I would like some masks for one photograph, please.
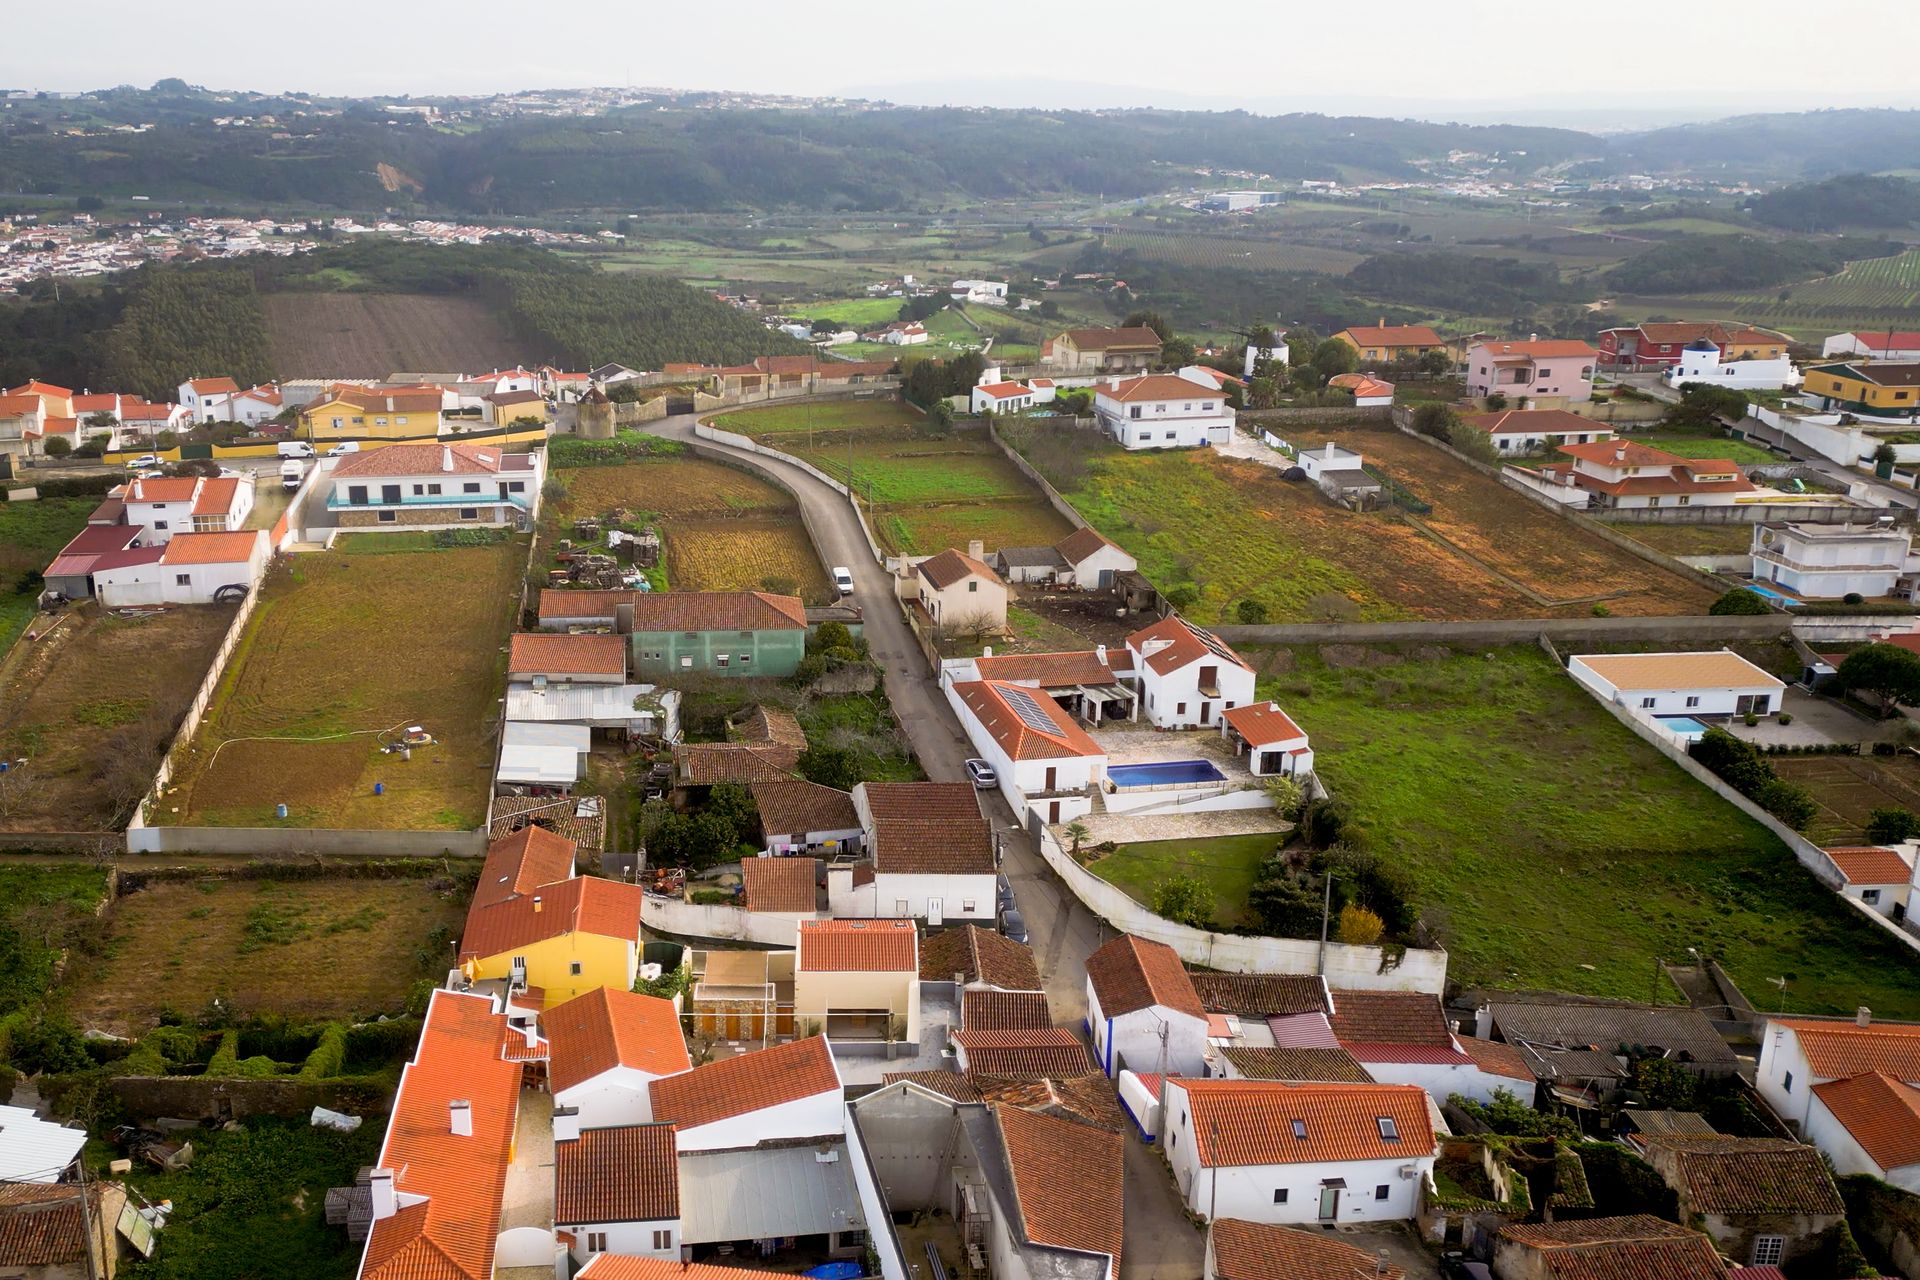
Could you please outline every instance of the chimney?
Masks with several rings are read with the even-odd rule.
[[[981,656],[987,658],[993,657],[993,650],[991,645],[983,646],[983,648]]]
[[[1378,327],[1385,329],[1387,326],[1387,322],[1386,317],[1383,315],[1378,318]]]
[[[1615,456],[1616,462],[1624,462],[1626,455],[1626,449],[1624,444],[1616,445]]]
[[[1095,653],[1096,660],[1102,665],[1107,665],[1107,656],[1108,652],[1107,647],[1104,643],[1096,644]]]
[[[395,1171],[385,1168],[375,1168],[370,1172],[371,1211],[375,1221],[395,1216],[398,1210],[397,1195],[394,1185]]]
[[[449,1102],[450,1120],[450,1132],[456,1136],[472,1136],[472,1127],[471,1106],[468,1100],[456,1099]]]
[[[443,445],[443,449],[442,464],[441,468],[443,472],[452,472],[454,469],[454,461],[450,446]]]
[[[542,897],[536,894],[533,898],[533,911],[537,914],[541,912],[542,908]]]
[[[1528,341],[1531,342],[1538,342],[1538,334],[1537,333],[1530,333]]]
[[[1871,1025],[1871,1012],[1870,1007],[1864,1005],[1856,1007],[1855,1022],[1858,1027],[1865,1028]]]
[[[552,1114],[552,1137],[555,1142],[577,1140],[580,1135],[580,1120],[578,1108],[573,1107],[556,1107]]]
[[[974,559],[981,561],[984,557],[984,541],[980,539],[973,539],[968,542],[967,554]]]

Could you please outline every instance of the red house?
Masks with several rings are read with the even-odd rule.
[[[1786,354],[1787,338],[1783,335],[1749,327],[1709,322],[1652,322],[1602,331],[1598,338],[1599,360],[1602,365],[1630,365],[1662,367],[1676,365],[1689,344],[1703,339],[1716,342],[1723,360],[1778,359]]]

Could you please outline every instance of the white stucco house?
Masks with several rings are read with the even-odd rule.
[[[209,604],[237,598],[258,586],[273,553],[265,530],[244,530],[236,532],[180,533],[161,545],[135,548],[114,556],[101,558],[91,574],[95,594],[106,607],[116,608],[164,604]]]
[[[1138,566],[1136,558],[1089,526],[1077,530],[1054,545],[1055,549],[1066,562],[1074,584],[1085,590],[1111,590],[1119,576],[1136,570]]]
[[[1856,355],[1891,361],[1920,361],[1920,331],[1896,331],[1889,332],[1845,333],[1830,336],[1823,340],[1822,358]]]
[[[1724,360],[1719,344],[1707,338],[1689,344],[1682,352],[1677,362],[1661,375],[1668,387],[1679,389],[1689,382],[1734,390],[1763,390],[1774,391],[1797,386],[1802,379],[1789,357]]]
[[[1765,1102],[1806,1141],[1827,1155],[1840,1173],[1868,1172],[1915,1193],[1920,1191],[1920,1053],[1920,1025],[1875,1022],[1864,1006],[1852,1020],[1777,1018],[1768,1021],[1761,1038],[1761,1053],[1755,1085]]]
[[[195,423],[215,421],[224,416],[219,410],[227,397],[238,393],[239,387],[231,377],[190,378],[177,386],[178,403],[189,419]]]
[[[1813,1085],[1801,1137],[1829,1157],[1838,1175],[1867,1174],[1912,1193],[1920,1193],[1920,1090],[1880,1070]]]
[[[994,770],[999,788],[1020,819],[1037,810],[1049,825],[1072,821],[1092,811],[1095,790],[1106,778],[1108,755],[1045,688],[993,679],[953,681],[948,670],[946,693],[974,749]]]
[[[1308,736],[1276,702],[1251,702],[1225,711],[1220,718],[1221,733],[1235,748],[1237,754],[1246,754],[1249,772],[1256,776],[1287,776],[1304,778],[1312,773],[1314,757]]]
[[[600,1129],[652,1121],[649,1087],[654,1080],[688,1071],[692,1067],[677,1011],[671,1000],[610,988],[598,988],[552,1007],[543,1014],[541,1026],[549,1044],[549,1085],[556,1109],[570,1112],[578,1129]]]
[[[1487,432],[1497,452],[1505,456],[1521,456],[1565,444],[1587,444],[1612,440],[1617,435],[1611,426],[1562,409],[1508,409],[1497,412],[1464,416],[1465,422]]]
[[[556,1111],[553,1127],[554,1228],[572,1238],[569,1250],[575,1262],[583,1264],[603,1254],[671,1260],[677,1268],[681,1254],[681,1222],[678,1163],[673,1125],[645,1124],[582,1130],[576,1117]]]
[[[1450,1028],[1438,997],[1432,993],[1335,989],[1330,992],[1330,1028],[1339,1043],[1377,1083],[1415,1086],[1441,1101],[1456,1094],[1482,1102],[1490,1101],[1497,1090],[1506,1090],[1527,1105],[1533,1105],[1535,1078],[1519,1053],[1509,1045],[1475,1041],[1472,1050]]]
[[[1753,578],[1772,584],[1797,597],[1811,599],[1839,599],[1853,592],[1869,598],[1911,594],[1920,566],[1911,549],[1911,530],[1893,525],[1831,525],[1780,523],[1755,526],[1751,548]]]
[[[894,1040],[918,1046],[921,1034],[918,929],[912,919],[805,920],[798,924],[793,991],[793,1015],[798,1025],[816,1024],[825,1038],[833,1042]]]
[[[915,598],[935,626],[976,633],[998,631],[1005,627],[1009,594],[1006,586],[992,569],[979,559],[978,542],[966,553],[950,548],[919,561],[914,567]]]
[[[198,476],[175,476],[135,479],[109,494],[123,506],[121,522],[148,530],[141,540],[150,546],[164,543],[179,532],[230,532],[243,529],[255,502],[255,482],[252,476],[224,476],[209,478]]]
[[[855,785],[850,797],[860,827],[864,861],[833,863],[827,873],[829,911],[837,918],[917,919],[935,926],[966,920],[989,921],[995,919],[997,866],[993,833],[971,784],[928,782],[865,782]]]
[[[1915,881],[1920,878],[1916,873],[1916,854],[1920,854],[1920,842],[1910,840],[1894,846],[1853,846],[1824,848],[1824,852],[1840,872],[1844,881],[1836,890],[1896,922],[1905,920],[1914,905]]]
[[[1209,1021],[1199,995],[1177,953],[1168,945],[1124,934],[1099,947],[1087,960],[1088,1025],[1096,1063],[1106,1075],[1117,1080],[1121,1071],[1189,1076],[1204,1076],[1207,1065]]]
[[[1721,717],[1771,714],[1779,710],[1786,683],[1728,649],[1701,652],[1576,655],[1568,658],[1568,673],[1603,702],[1618,704],[1648,716],[1698,716]]]
[[[1142,710],[1147,720],[1160,728],[1187,728],[1216,725],[1224,712],[1249,703],[1254,699],[1255,677],[1250,665],[1215,635],[1172,614],[1154,624],[1130,634],[1126,641],[1143,700]]]
[[[771,1141],[843,1135],[845,1119],[842,1083],[825,1036],[815,1035],[713,1061],[684,1073],[653,1081],[649,1087],[654,1121],[675,1125],[677,1148],[682,1153],[752,1147]]]
[[[1189,380],[1181,376],[1161,374],[1111,381],[1095,389],[1094,412],[1102,428],[1127,449],[1189,448],[1223,444],[1230,440],[1236,415],[1217,385]]]
[[[453,524],[526,527],[537,512],[545,462],[544,451],[511,455],[496,447],[450,444],[395,444],[345,455],[319,481],[328,491],[327,510],[338,525],[366,530],[435,527]]]
[[[1321,1084],[1270,1081],[1170,1079],[1165,1082],[1164,1150],[1186,1209],[1203,1219],[1230,1218],[1273,1224],[1352,1225],[1413,1219],[1438,1151],[1426,1090],[1409,1085]]]
[[[975,415],[988,412],[998,415],[1021,412],[1035,404],[1035,395],[1032,387],[1017,381],[996,381],[975,386],[970,393],[969,411]]]
[[[1568,461],[1543,464],[1537,471],[1515,468],[1509,473],[1569,505],[1575,493],[1584,494],[1586,506],[1596,509],[1632,509],[1683,506],[1731,506],[1758,493],[1758,487],[1742,475],[1737,464],[1727,459],[1684,458],[1645,444],[1616,438],[1583,444],[1561,444],[1555,450]]]

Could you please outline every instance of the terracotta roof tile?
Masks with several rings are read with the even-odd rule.
[[[744,906],[751,912],[801,913],[812,914],[817,910],[817,862],[812,857],[752,857],[741,861]]]
[[[1206,1168],[1320,1162],[1402,1159],[1431,1155],[1436,1148],[1425,1090],[1416,1086],[1345,1083],[1301,1084],[1265,1081],[1170,1079],[1168,1090],[1181,1089],[1187,1095],[1198,1160]],[[1382,1135],[1381,1118],[1392,1120],[1398,1139],[1390,1140]]]
[[[0,1183],[0,1268],[56,1268],[78,1263],[79,1271],[60,1270],[57,1275],[84,1274],[89,1254],[86,1218],[82,1211],[82,1188],[76,1184]],[[93,1220],[99,1223],[108,1194],[108,1184],[96,1183],[86,1186]],[[94,1230],[110,1240],[114,1225],[110,1220]]]
[[[1359,1277],[1373,1277],[1377,1280],[1403,1280],[1406,1272],[1397,1266],[1381,1266],[1377,1255],[1336,1239],[1290,1227],[1226,1218],[1212,1224],[1210,1235],[1217,1280],[1355,1280]]]
[[[1513,1224],[1501,1229],[1498,1238],[1541,1253],[1541,1268],[1546,1280],[1724,1280],[1728,1274],[1708,1237],[1649,1215],[1566,1221],[1542,1224]]]
[[[1920,1091],[1877,1071],[1813,1085],[1813,1093],[1884,1172],[1920,1163]]]
[[[991,680],[954,683],[953,691],[1012,760],[1078,759],[1106,755],[1103,749],[1043,690]]]
[[[1305,739],[1308,735],[1276,703],[1263,701],[1227,709],[1222,718],[1254,748]]]
[[[1072,565],[1077,565],[1103,549],[1118,549],[1117,545],[1090,526],[1083,526],[1054,544],[1054,549]]]
[[[540,616],[596,616],[576,613],[574,604],[589,599],[607,606],[604,616],[612,617],[611,604],[633,603],[634,632],[804,630],[807,625],[804,605],[799,598],[756,591],[709,592],[570,591],[562,589],[546,589],[541,592]],[[549,609],[549,597],[555,597],[553,609]]]
[[[340,458],[331,474],[333,480],[357,477],[428,476],[450,475],[469,476],[495,475],[502,469],[503,455],[501,449],[457,444],[395,444],[353,453]]]
[[[1848,884],[1881,885],[1903,885],[1909,883],[1913,875],[1913,868],[1898,850],[1879,846],[1830,848],[1824,850],[1846,878]]]
[[[577,1275],[577,1280],[767,1280],[769,1272],[760,1268],[735,1267],[706,1263],[684,1263],[675,1258],[631,1256],[608,1253],[595,1255]]]
[[[626,672],[627,643],[625,637],[614,634],[576,634],[533,632],[512,635],[508,670],[513,673],[556,674],[607,674],[624,676]]]
[[[1099,385],[1094,388],[1097,397],[1122,403],[1161,402],[1180,400],[1218,400],[1222,394],[1217,386],[1204,386],[1176,375],[1166,374],[1150,374],[1122,381],[1114,386]]]
[[[473,895],[470,911],[531,892],[538,887],[571,878],[575,872],[576,844],[540,826],[530,826],[490,842],[481,874]]]
[[[1064,1028],[1048,1027],[1043,1029],[1009,1030],[961,1030],[952,1033],[952,1040],[963,1050],[969,1070],[1001,1075],[1046,1076],[1079,1076],[1097,1068],[1085,1045],[1076,1034]]]
[[[967,1031],[1006,1031],[1051,1029],[1054,1024],[1045,994],[1041,991],[1004,991],[982,988],[961,990],[961,1029]]]
[[[1374,1083],[1374,1077],[1345,1049],[1309,1047],[1262,1047],[1226,1046],[1221,1051],[1245,1079],[1308,1082]]]
[[[1024,1236],[1031,1242],[1110,1256],[1118,1269],[1124,1240],[1123,1137],[1117,1132],[1004,1104],[992,1105],[1010,1168]]]
[[[1523,1083],[1530,1087],[1536,1082],[1536,1076],[1519,1050],[1503,1042],[1466,1036],[1460,1036],[1456,1042],[1461,1049],[1483,1073],[1507,1077]]]
[[[1449,1048],[1455,1046],[1438,998],[1431,993],[1347,990],[1332,991],[1333,1009],[1329,1022],[1342,1044],[1353,1041],[1375,1044],[1425,1045]]]
[[[1851,1021],[1825,1021],[1775,1018],[1772,1025],[1792,1030],[1814,1076],[1823,1079],[1835,1079],[1877,1070],[1903,1082],[1920,1083],[1920,1026],[1874,1023],[1864,1028]]]
[[[137,478],[128,484],[124,500],[129,503],[169,503],[193,500],[203,480],[194,476],[165,476],[151,478]]]
[[[169,565],[225,564],[241,564],[249,561],[258,548],[264,534],[260,529],[228,532],[185,532],[175,534],[165,546],[159,562]]]
[[[813,1036],[715,1061],[684,1073],[651,1082],[649,1087],[654,1119],[686,1130],[828,1092],[838,1093],[842,1087],[828,1044],[823,1036]]]
[[[1597,359],[1598,351],[1591,344],[1580,340],[1563,340],[1541,339],[1522,341],[1500,341],[1483,344],[1493,357],[1518,356],[1534,359],[1584,356]]]
[[[241,481],[236,477],[217,477],[204,480],[199,487],[192,510],[193,515],[225,515],[231,510]]]
[[[554,1224],[559,1226],[677,1220],[680,1215],[677,1155],[673,1124],[644,1124],[582,1131],[577,1139],[554,1142]]]
[[[216,377],[192,379],[187,384],[196,392],[202,395],[237,392],[239,388],[235,380],[230,377]]]
[[[1110,1018],[1158,1005],[1204,1020],[1205,1014],[1200,998],[1177,953],[1166,944],[1124,935],[1106,943],[1090,955],[1085,967],[1103,1016]]]
[[[913,920],[806,920],[799,923],[797,967],[800,972],[905,972],[918,975],[917,929]]]
[[[1783,682],[1734,652],[1723,650],[1709,652],[1575,655],[1582,664],[1621,691],[1753,687],[1783,688]]]
[[[767,836],[784,835],[799,837],[812,833],[835,831],[858,831],[860,823],[849,793],[807,781],[793,779],[782,781],[756,781],[749,786],[760,818],[762,832]]]
[[[1157,353],[1163,345],[1158,332],[1147,326],[1069,329],[1057,336],[1067,338],[1080,352],[1129,351],[1151,351]]]
[[[1325,1011],[1327,994],[1323,979],[1312,974],[1242,974],[1189,971],[1189,978],[1206,1012],[1261,1017]]]
[[[637,885],[593,877],[579,877],[539,888],[530,894],[469,912],[459,951],[462,959],[496,956],[537,941],[578,932],[638,943],[643,890]]]
[[[1353,326],[1341,331],[1361,347],[1440,347],[1445,342],[1431,326],[1404,326]]]
[[[659,1078],[692,1068],[678,1014],[671,1001],[630,991],[599,988],[559,1004],[542,1015],[541,1026],[549,1042],[550,1076],[554,1091],[569,1089],[622,1065]]]
[[[1211,659],[1251,670],[1247,663],[1229,646],[1212,633],[1187,622],[1177,615],[1171,614],[1152,625],[1136,631],[1126,638],[1127,647],[1156,674],[1165,675],[1197,661]]]
[[[856,806],[863,801],[873,823],[869,853],[880,874],[991,875],[995,870],[992,833],[974,788],[968,783],[910,782],[867,782],[856,787]]]
[[[919,562],[915,570],[937,590],[943,590],[970,577],[978,577],[998,584],[999,578],[987,565],[965,553],[949,548]]]
[[[1119,683],[1110,659],[1103,662],[1094,650],[1036,654],[1016,654],[996,655],[974,659],[975,669],[983,680],[1022,684],[1034,684],[1042,688],[1061,688],[1079,685],[1110,686]]]
[[[1784,1139],[1697,1135],[1648,1135],[1640,1141],[1658,1168],[1662,1153],[1672,1156],[1684,1186],[1683,1200],[1688,1211],[1711,1214],[1792,1213],[1838,1215],[1845,1210],[1818,1149]]]
[[[963,925],[930,935],[921,946],[921,978],[928,981],[950,981],[959,973],[963,984],[977,982],[1008,991],[1037,992],[1043,989],[1032,949],[990,929],[972,925]]]

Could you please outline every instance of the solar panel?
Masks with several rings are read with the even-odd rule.
[[[1056,721],[1027,689],[1016,686],[1001,686],[998,691],[1003,698],[1027,727],[1041,733],[1056,735],[1060,732]]]

